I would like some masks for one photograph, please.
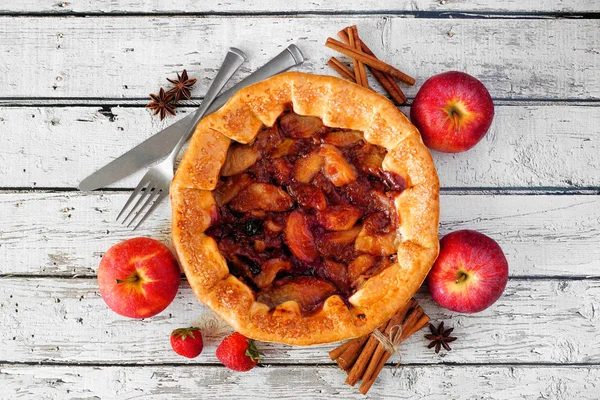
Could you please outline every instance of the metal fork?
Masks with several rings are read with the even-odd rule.
[[[174,176],[174,165],[176,157],[183,146],[193,133],[193,129],[186,135],[182,136],[166,159],[148,171],[141,180],[118,215],[117,220],[123,215],[135,198],[139,196],[137,201],[121,221],[124,225],[129,218],[128,227],[137,221],[134,230],[138,228],[145,220],[168,195],[171,182]],[[196,123],[202,118],[223,87],[246,59],[246,55],[241,50],[234,48],[230,48],[220,69],[207,92],[203,101],[196,114]]]

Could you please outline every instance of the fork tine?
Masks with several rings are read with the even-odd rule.
[[[160,191],[157,186],[153,192],[148,196],[147,196],[145,201],[140,207],[136,214],[132,217],[126,227],[130,227],[138,218],[138,217],[142,217],[145,213],[145,209],[150,205],[152,201],[156,196],[160,194]]]
[[[128,206],[132,201],[144,187],[150,183],[149,180],[142,178],[138,184],[134,191],[130,196],[125,204],[119,213],[116,219],[118,221],[121,216]]]
[[[154,192],[152,190],[155,186],[150,182],[143,193],[139,196],[139,198],[132,208],[131,207],[131,211],[126,215],[122,221],[122,224],[125,225],[127,221],[130,217],[134,218],[136,214],[140,212],[142,210],[137,208],[141,205],[142,205],[147,198],[152,196]]]
[[[159,196],[152,205],[142,218],[132,230],[136,230],[154,210],[165,198],[169,192],[163,191],[162,190]]]

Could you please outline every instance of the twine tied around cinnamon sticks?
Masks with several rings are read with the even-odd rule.
[[[379,341],[386,351],[393,355],[398,352],[398,346],[402,340],[402,327],[399,325],[394,325],[390,330],[389,336],[386,336],[378,330],[373,331],[371,334],[373,336]]]
[[[329,353],[331,359],[336,361],[340,368],[348,373],[346,383],[353,386],[360,380],[362,380],[359,390],[362,394],[366,394],[392,354],[397,353],[398,346],[407,338],[428,324],[429,318],[415,299],[412,299],[389,320],[372,333],[346,342]]]

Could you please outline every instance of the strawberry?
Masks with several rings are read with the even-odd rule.
[[[245,372],[250,370],[258,364],[261,359],[261,355],[256,348],[252,339],[249,339],[237,332],[235,332],[223,340],[216,350],[216,356],[219,361],[232,370],[240,372]]]
[[[175,329],[171,334],[170,340],[173,350],[180,355],[189,358],[195,358],[203,351],[203,339],[199,328],[193,327],[188,328],[183,328]]]

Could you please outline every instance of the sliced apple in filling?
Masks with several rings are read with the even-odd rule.
[[[371,214],[365,218],[363,222],[363,226],[367,234],[372,235],[376,235],[391,232],[395,228],[388,217],[384,212],[379,211]]]
[[[364,225],[356,239],[354,247],[356,251],[378,256],[387,256],[397,252],[396,239],[396,231],[390,231],[389,233],[375,234],[369,234]]]
[[[274,149],[270,155],[271,158],[274,159],[280,158],[285,156],[290,155],[293,149],[295,141],[293,139],[287,138],[286,138]]]
[[[294,203],[290,196],[279,187],[271,184],[263,183],[252,183],[231,200],[230,206],[234,211],[243,212],[247,212],[253,210],[280,212],[291,209]]]
[[[320,253],[325,257],[332,258],[338,260],[344,260],[351,261],[355,255],[353,244],[358,235],[361,230],[361,226],[356,226],[351,229],[343,231],[328,232],[321,236],[317,240],[317,247]]]
[[[351,130],[339,130],[335,131],[330,131],[325,134],[320,139],[325,143],[339,147],[345,147],[352,146],[360,142],[363,138],[362,132]]]
[[[291,264],[289,261],[279,258],[271,259],[265,262],[261,267],[261,271],[258,275],[254,277],[254,281],[257,286],[262,289],[270,285],[275,279],[277,274],[282,271],[289,271],[291,268]]]
[[[314,186],[306,185],[299,185],[295,186],[291,186],[288,188],[288,192],[297,202],[299,206],[308,209],[325,210],[327,206],[326,198],[323,192],[318,188]]]
[[[285,229],[285,234],[286,242],[291,252],[302,261],[309,262],[315,261],[319,256],[312,232],[311,231],[307,219],[302,212],[295,210],[288,217]]]
[[[289,112],[280,117],[279,123],[282,130],[286,135],[295,138],[309,138],[325,128],[320,118],[311,116],[303,116],[296,114],[293,112]]]
[[[352,261],[348,266],[348,272],[347,270],[349,280],[354,284],[357,283],[360,277],[365,274],[372,268],[376,265],[377,260],[375,256],[368,254],[361,254]]]
[[[322,304],[327,298],[336,293],[336,288],[328,282],[318,278],[307,276],[298,276],[296,277],[287,277],[277,280],[270,286],[261,291],[257,297],[257,301],[265,304],[271,308],[273,308],[285,302],[292,300],[297,302],[300,308],[303,313],[308,313]]]
[[[296,181],[307,184],[311,182],[315,176],[321,169],[324,163],[324,161],[320,154],[314,152],[309,154],[305,157],[298,158],[295,163],[295,177]]]
[[[338,187],[346,185],[356,180],[357,178],[357,174],[355,168],[345,159],[343,155],[336,147],[326,144],[322,144],[319,153],[324,159],[323,173],[334,185]]]
[[[247,145],[234,144],[230,147],[224,164],[221,170],[221,176],[231,176],[245,171],[255,163],[260,158],[260,154],[258,150]]]
[[[338,290],[340,292],[344,294],[349,294],[351,285],[348,274],[348,268],[345,264],[331,260],[325,260],[322,265],[318,270],[318,275],[329,282],[331,282]]]
[[[345,205],[331,206],[317,214],[317,219],[320,225],[322,225],[326,230],[341,231],[348,230],[354,226],[363,213],[357,208],[347,204]]]
[[[369,174],[375,176],[379,176],[381,172],[382,164],[384,158],[386,154],[386,150],[383,148],[369,143],[365,143],[362,147],[355,152],[358,163],[358,167],[361,172]]]
[[[225,181],[219,184],[214,193],[215,200],[220,207],[224,206],[228,203],[235,197],[244,189],[254,181],[251,176],[247,174],[239,174],[229,178]]]

